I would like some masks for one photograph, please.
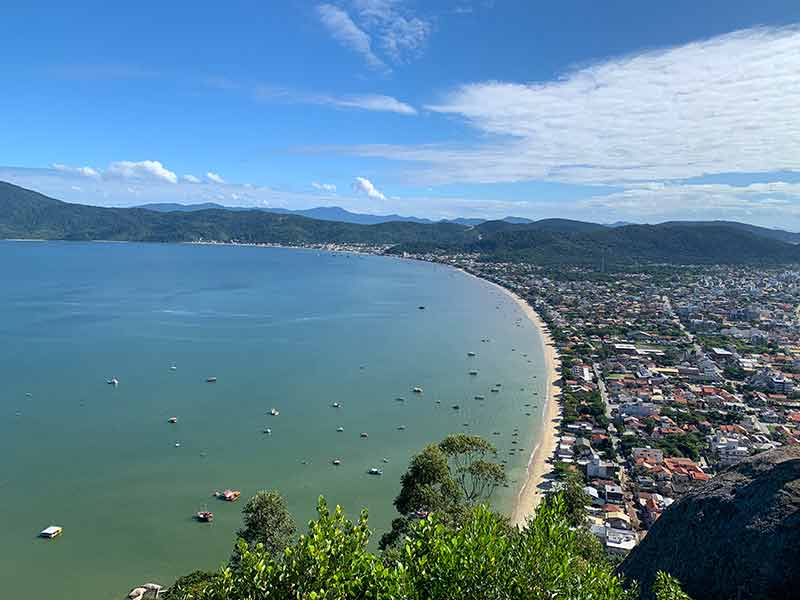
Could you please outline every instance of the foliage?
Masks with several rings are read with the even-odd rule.
[[[656,575],[653,587],[653,592],[658,600],[691,600],[690,596],[681,590],[679,581],[663,571],[659,571]]]
[[[390,561],[367,551],[370,534],[365,511],[355,524],[346,519],[340,506],[330,513],[324,499],[320,498],[317,519],[309,523],[308,533],[289,546],[281,556],[273,556],[259,544],[252,548],[240,540],[239,549],[241,558],[236,565],[225,567],[201,589],[169,597],[184,600],[238,600],[289,599],[342,600],[352,598],[401,598],[411,600],[427,600],[431,598],[457,598],[467,600],[635,600],[637,588],[626,586],[607,561],[597,553],[598,543],[589,541],[585,532],[571,528],[562,496],[555,496],[540,507],[523,531],[509,526],[506,520],[481,505],[476,507],[460,527],[450,527],[435,515],[414,524],[409,537]],[[657,595],[658,600],[687,600],[674,580],[664,579]]]
[[[186,598],[194,598],[201,594],[212,582],[218,574],[197,570],[177,579],[164,595],[160,596],[162,600],[180,600]]]
[[[582,479],[576,474],[569,474],[563,480],[563,487],[561,497],[564,504],[564,510],[565,516],[572,527],[581,527],[585,526],[587,514],[588,516],[587,506],[591,504],[591,497],[584,491]],[[545,502],[550,501],[549,498],[545,498]]]
[[[450,465],[450,474],[460,486],[464,498],[468,503],[472,504],[489,498],[497,487],[506,482],[506,475],[503,468],[500,464],[486,460],[487,456],[496,456],[496,448],[488,441],[478,436],[462,434],[455,434],[446,437],[438,446],[448,458]]]
[[[259,491],[247,502],[242,511],[243,515],[243,526],[237,533],[237,537],[251,547],[257,544],[261,544],[266,552],[273,555],[280,554],[289,544],[296,530],[294,519],[289,512],[285,501],[277,491]],[[233,554],[237,556],[238,545]]]

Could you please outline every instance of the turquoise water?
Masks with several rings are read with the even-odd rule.
[[[494,503],[507,510],[524,475],[544,395],[544,373],[538,334],[513,301],[488,284],[442,266],[397,259],[283,249],[148,244],[0,242],[0,334],[0,523],[0,581],[6,597],[104,599],[120,597],[133,586],[150,580],[165,583],[194,568],[215,568],[229,556],[242,502],[229,504],[211,498],[214,489],[239,488],[244,499],[259,489],[279,489],[302,524],[312,517],[319,493],[354,516],[366,506],[377,538],[394,515],[391,503],[411,453],[451,432],[468,431],[491,437],[508,463],[513,486],[499,490]],[[65,527],[63,536],[50,542],[36,538],[37,532],[51,523]],[[193,523],[191,515],[205,505],[216,514],[213,525]],[[365,474],[372,465],[385,469],[383,478]],[[509,455],[514,438],[525,451]],[[105,384],[113,376],[121,381],[117,387]],[[411,393],[413,386],[425,388],[422,396]],[[488,390],[502,382],[501,394]]]

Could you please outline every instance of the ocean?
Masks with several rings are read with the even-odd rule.
[[[318,495],[341,505],[353,519],[366,506],[376,542],[395,515],[392,502],[411,454],[453,432],[480,433],[498,446],[498,459],[507,460],[511,486],[499,489],[491,501],[499,510],[510,510],[521,483],[542,417],[545,377],[539,334],[514,301],[492,285],[445,266],[393,258],[295,249],[189,245],[49,242],[0,242],[0,453],[0,576],[4,597],[36,600],[55,597],[94,600],[122,597],[133,586],[152,581],[165,584],[194,569],[215,569],[229,557],[245,499],[260,489],[277,489],[286,499],[301,531],[314,515]],[[242,490],[239,503],[220,502],[211,493],[228,488]],[[62,537],[42,540],[36,534],[50,524],[64,527]],[[212,525],[193,522],[192,514],[206,507],[216,514]],[[370,467],[382,468],[383,477],[367,475]]]

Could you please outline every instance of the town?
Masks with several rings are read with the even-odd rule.
[[[551,461],[555,474],[580,476],[587,505],[587,525],[612,555],[624,556],[640,542],[665,508],[694,486],[749,455],[800,441],[800,388],[796,393],[794,379],[800,376],[800,321],[796,312],[800,295],[800,271],[777,268],[663,266],[606,273],[576,268],[549,269],[531,264],[485,262],[476,254],[451,255],[432,253],[405,257],[448,264],[505,287],[528,301],[548,326],[561,359],[560,438]]]

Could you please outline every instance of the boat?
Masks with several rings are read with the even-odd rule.
[[[338,402],[333,402],[331,406],[334,408],[339,408],[341,407],[341,403],[337,401]]]
[[[115,377],[114,377],[110,379],[105,382],[109,385],[117,386],[119,384],[119,380]]]
[[[195,513],[195,519],[200,522],[204,522],[209,523],[213,521],[214,516],[212,512],[206,510],[202,510]]]
[[[369,437],[368,433],[364,432],[361,432],[360,435],[361,438],[367,438]]]
[[[396,428],[401,431],[402,431],[406,429],[406,427],[405,425],[401,425]]]
[[[380,469],[376,467],[373,467],[369,469],[368,474],[373,475],[379,476],[383,475],[383,470]]]
[[[238,490],[227,489],[221,492],[218,491],[214,493],[215,497],[221,500],[229,502],[233,502],[239,499],[241,492]]]
[[[425,306],[423,305],[421,305],[417,308],[420,310],[424,310],[425,308]]]
[[[455,410],[459,410],[460,408],[461,407],[457,404],[456,404],[452,406],[452,409]]]
[[[470,370],[469,373],[469,375],[478,375],[478,371],[476,370]]]
[[[177,417],[173,416],[168,419],[168,423],[173,424],[177,423]]]
[[[177,448],[181,446],[180,442],[176,442],[175,441],[174,446]]]
[[[389,459],[387,458],[383,458],[382,461],[384,463],[389,463]]]
[[[344,430],[344,428],[340,426],[341,427],[338,427],[336,431],[339,432],[343,432]]]
[[[412,387],[412,392],[417,394],[421,394],[423,393],[423,389],[420,387],[414,387],[413,389]]]
[[[51,525],[42,530],[39,534],[39,536],[48,539],[52,539],[60,535],[63,531],[63,527]]]
[[[206,380],[207,383],[216,383],[217,381],[217,377],[213,376],[211,377],[207,377]]]
[[[476,355],[476,353],[472,351],[471,351],[467,353],[468,357],[475,357]]]
[[[474,398],[476,400],[484,400],[486,399],[484,395],[475,395]]]
[[[172,371],[176,371],[177,370],[177,366],[173,363],[170,367],[171,372]]]
[[[493,393],[499,393],[500,391],[500,389],[498,388],[492,388],[489,390]]]
[[[401,402],[405,402],[405,398],[403,397],[398,397],[394,399],[396,400],[394,401]]]
[[[272,431],[271,428],[268,427],[263,430],[263,434],[264,433],[268,435],[271,435]]]
[[[275,416],[279,416],[280,414],[280,413],[277,409],[273,408],[270,411],[270,415]]]
[[[333,458],[332,463],[335,466],[337,466],[341,465],[341,460],[339,459],[334,459]]]

